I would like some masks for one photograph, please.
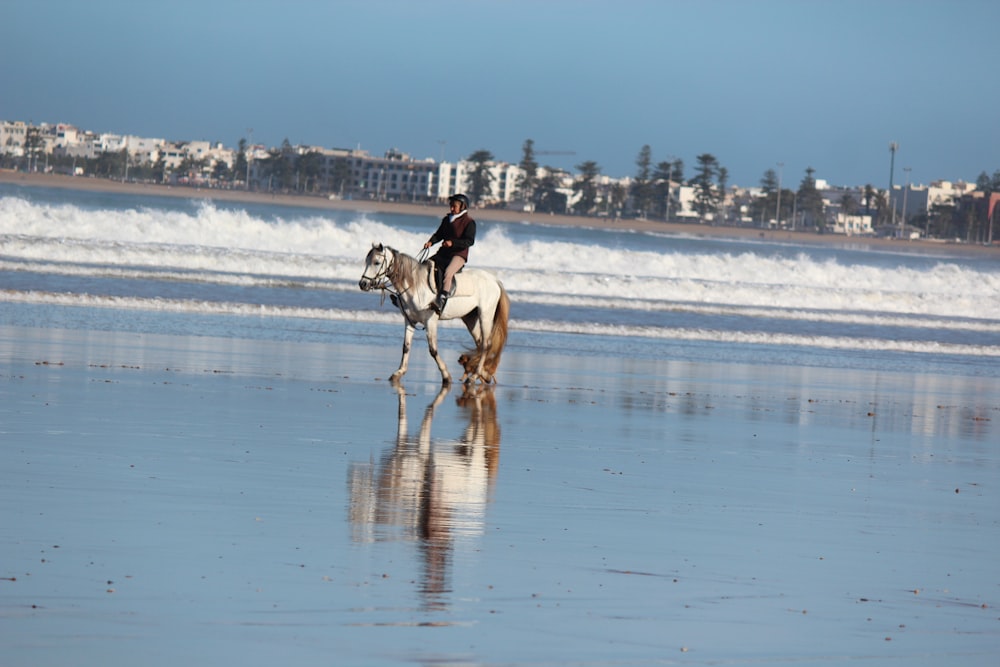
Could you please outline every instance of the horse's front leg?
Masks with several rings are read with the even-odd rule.
[[[442,384],[447,385],[451,383],[451,377],[446,365],[439,353],[437,346],[438,321],[437,317],[431,317],[426,324],[426,330],[429,353],[437,364],[442,376]]]
[[[407,322],[405,329],[404,338],[402,348],[402,354],[400,364],[397,370],[390,376],[390,381],[398,381],[406,372],[408,368],[408,362],[414,334],[415,328]]]

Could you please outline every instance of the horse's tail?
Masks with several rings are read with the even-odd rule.
[[[500,283],[500,296],[494,314],[491,336],[489,341],[473,349],[467,349],[459,358],[459,362],[463,365],[465,372],[463,378],[472,376],[478,367],[481,359],[483,360],[483,373],[481,379],[485,382],[494,382],[497,368],[500,362],[500,358],[507,341],[510,303],[509,296]]]
[[[496,369],[499,365],[501,356],[506,344],[508,336],[508,323],[510,307],[510,299],[501,282],[500,287],[500,297],[495,311],[492,332],[488,348],[485,352],[487,356],[486,367],[490,368],[491,374],[495,373]]]

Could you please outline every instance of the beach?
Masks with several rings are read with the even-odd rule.
[[[341,339],[312,344],[0,327],[4,461],[0,475],[0,503],[6,517],[0,591],[5,665],[126,664],[323,664],[382,665],[430,664],[607,665],[636,664],[993,664],[1000,641],[996,560],[1000,516],[997,381],[927,376],[915,387],[907,374],[612,358],[586,360],[553,352],[509,351],[500,387],[442,389],[430,364],[417,364],[399,388],[384,380],[395,364],[395,347]]]
[[[767,230],[749,227],[719,226],[704,224],[585,216],[553,215],[489,208],[478,208],[473,211],[477,220],[510,223],[530,223],[547,225],[687,235],[706,237],[721,237],[778,242],[804,242],[812,244],[843,245],[883,248],[896,248],[919,252],[936,252],[942,244],[972,254],[1000,254],[1000,244],[989,246],[867,237],[860,237],[787,230]],[[160,196],[275,205],[364,212],[382,212],[439,218],[447,211],[443,205],[366,200],[330,199],[326,197],[138,183],[128,183],[107,179],[49,174],[28,174],[0,169],[0,183],[20,184],[30,187],[50,187],[124,194]]]
[[[431,226],[404,213],[332,208],[315,217],[300,197],[276,215],[265,201],[232,207],[189,205],[190,190],[126,190],[107,198],[77,193],[70,178],[61,193],[34,186],[29,196],[0,197],[0,512],[0,642],[3,667],[86,665],[340,664],[379,667],[414,665],[879,665],[992,667],[1000,650],[1000,449],[1000,338],[996,263],[985,249],[946,255],[681,236],[618,234],[582,227],[490,229],[476,245],[478,263],[494,262],[512,296],[510,336],[494,386],[444,385],[419,331],[401,384],[388,382],[399,361],[404,322],[386,298],[357,289],[364,250],[376,234],[416,246]],[[469,337],[460,323],[442,327],[440,349],[454,377]]]

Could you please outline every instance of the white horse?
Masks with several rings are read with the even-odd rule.
[[[368,252],[359,286],[362,291],[382,290],[390,293],[392,301],[402,312],[406,324],[400,366],[389,379],[397,381],[406,373],[414,331],[420,324],[426,329],[429,352],[441,372],[443,384],[450,384],[451,378],[446,365],[439,355],[437,345],[438,320],[462,318],[476,345],[475,350],[467,350],[460,359],[465,367],[464,382],[495,382],[495,373],[507,340],[507,328],[510,300],[502,284],[491,272],[480,269],[465,269],[456,275],[453,293],[440,314],[434,307],[436,292],[433,262],[421,262],[411,256],[378,243]]]

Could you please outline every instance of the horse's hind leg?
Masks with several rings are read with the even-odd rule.
[[[476,379],[470,376],[474,367],[479,367],[479,361],[485,352],[485,347],[482,335],[482,328],[480,323],[479,310],[478,308],[462,317],[463,321],[473,339],[476,351],[464,354],[459,358],[464,368],[464,373],[461,380],[463,382]]]
[[[492,334],[492,319],[488,319],[482,315],[482,309],[481,311],[480,321],[481,339],[479,343],[479,347],[480,353],[478,366],[476,372],[477,377],[484,383],[490,383],[494,379],[492,373],[486,373],[484,369],[487,359],[490,341],[490,337]]]
[[[481,381],[485,383],[493,382],[493,374],[485,370],[488,361],[487,357],[489,348],[490,338],[492,334],[492,320],[484,316],[484,311],[481,307],[476,309],[463,317],[463,321],[470,333],[476,345],[476,352],[465,364],[465,374],[462,381],[468,382]],[[474,364],[475,370],[469,368]]]
[[[479,311],[476,309],[462,317],[463,321],[474,341],[477,351],[482,351],[483,345],[483,341],[481,332],[482,330],[480,323]]]
[[[446,385],[451,383],[451,377],[446,365],[440,355],[437,346],[437,341],[438,321],[436,317],[431,317],[426,324],[426,332],[429,352],[440,370],[442,377],[442,384]]]

